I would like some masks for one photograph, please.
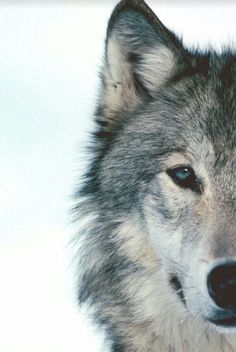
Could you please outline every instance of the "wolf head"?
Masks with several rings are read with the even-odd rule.
[[[117,291],[123,297],[128,297],[127,286],[121,283],[133,272],[156,266],[161,272],[162,280],[171,293],[191,316],[221,331],[235,331],[236,321],[236,124],[236,56],[230,51],[219,54],[211,51],[203,53],[187,50],[176,36],[164,26],[145,3],[140,0],[124,0],[115,9],[110,19],[107,33],[104,65],[101,77],[101,92],[96,116],[98,122],[93,145],[93,159],[81,194],[87,197],[86,209],[96,214],[96,220],[86,242],[87,250],[84,261],[88,264],[81,293],[81,300],[90,297],[100,308],[100,313],[108,321],[112,316],[104,313],[117,297]],[[124,299],[116,304],[116,308],[126,304]],[[136,283],[131,280],[129,286]],[[122,314],[120,309],[117,314]]]

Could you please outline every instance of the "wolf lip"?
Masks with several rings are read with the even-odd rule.
[[[236,316],[232,316],[232,317],[221,319],[209,319],[210,322],[218,326],[226,327],[230,328],[231,327],[236,327]]]

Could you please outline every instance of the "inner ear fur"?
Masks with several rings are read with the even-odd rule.
[[[144,99],[151,98],[172,76],[176,74],[178,67],[181,63],[185,54],[181,41],[170,31],[165,27],[144,1],[140,0],[122,0],[114,10],[110,18],[107,31],[105,55],[105,60],[102,72],[102,92],[100,98],[101,118],[108,129],[126,112],[134,110]]]

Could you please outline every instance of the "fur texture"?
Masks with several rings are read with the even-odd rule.
[[[227,51],[219,55],[212,51],[202,53],[188,51],[174,34],[167,29],[142,0],[122,0],[115,9],[108,24],[105,58],[101,78],[101,91],[96,115],[97,125],[91,149],[92,160],[83,185],[76,196],[80,199],[75,209],[80,219],[87,219],[79,236],[82,241],[79,257],[79,301],[90,306],[95,321],[105,329],[112,352],[236,352],[236,328],[222,323],[221,319],[234,319],[236,313],[227,311],[217,305],[210,295],[207,286],[207,277],[214,264],[236,259],[236,206],[235,155],[236,139],[236,58],[233,52]],[[193,173],[191,183],[184,186],[176,176],[184,177],[182,168]]]

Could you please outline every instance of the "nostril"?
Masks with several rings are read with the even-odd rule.
[[[218,307],[230,310],[236,310],[236,261],[230,261],[216,266],[208,273],[207,284],[209,293],[211,297],[217,305]]]

